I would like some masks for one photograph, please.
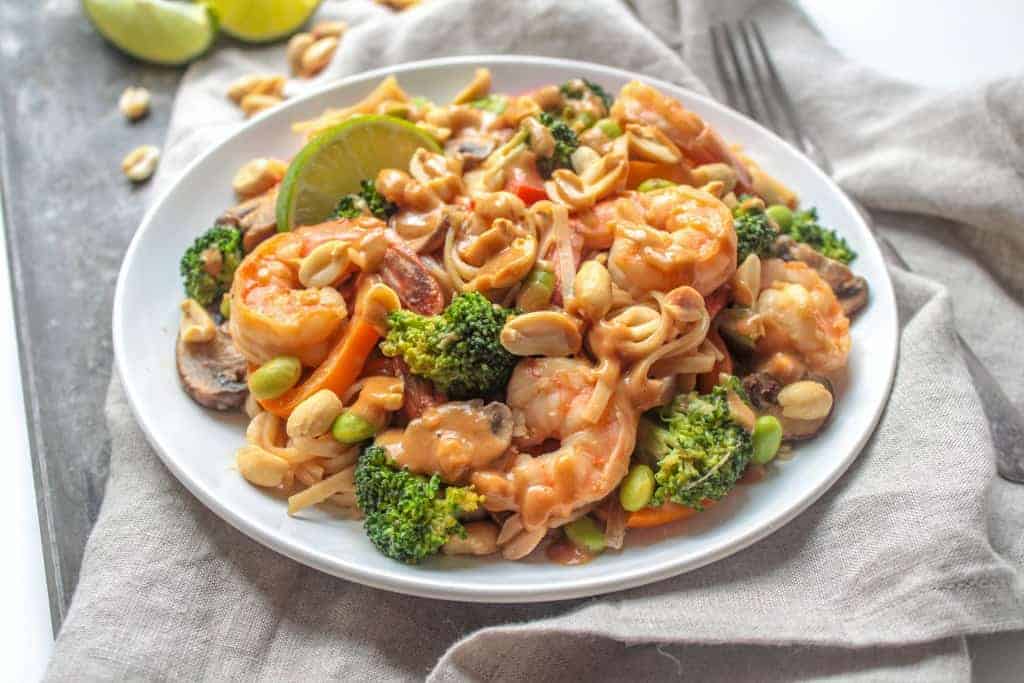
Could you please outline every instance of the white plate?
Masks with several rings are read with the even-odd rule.
[[[781,527],[817,499],[848,467],[872,432],[890,391],[897,351],[897,317],[892,288],[879,249],[856,211],[833,182],[790,146],[766,130],[717,103],[664,82],[594,64],[517,56],[484,56],[431,60],[378,70],[340,81],[261,115],[192,164],[148,212],[128,249],[118,280],[113,313],[113,333],[117,365],[136,416],[164,464],[203,503],[243,533],[285,555],[330,574],[383,589],[436,598],[491,602],[530,602],[586,596],[641,585],[691,570],[740,550]],[[728,141],[741,143],[752,157],[799,192],[806,204],[818,206],[824,224],[837,227],[860,255],[855,267],[871,284],[871,301],[854,323],[848,375],[833,422],[818,439],[798,447],[795,459],[772,467],[770,476],[756,485],[742,486],[720,504],[684,524],[632,535],[624,551],[606,553],[587,565],[569,567],[547,562],[517,562],[441,557],[414,568],[381,556],[365,537],[358,522],[339,520],[319,511],[289,518],[283,502],[246,483],[232,467],[234,451],[243,443],[243,420],[199,408],[181,390],[173,358],[181,289],[177,262],[191,241],[234,201],[229,183],[236,169],[254,156],[291,157],[302,143],[290,130],[291,122],[312,117],[328,107],[352,103],[366,94],[385,75],[396,74],[405,90],[445,102],[466,83],[477,65],[491,68],[496,91],[513,92],[583,76],[614,91],[633,78],[645,80],[673,95],[714,125]]]

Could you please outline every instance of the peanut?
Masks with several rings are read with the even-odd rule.
[[[229,87],[227,93],[228,97],[237,104],[241,104],[246,96],[256,94],[273,96],[282,99],[285,82],[285,77],[273,74],[252,74],[235,80]]]
[[[278,183],[283,177],[287,170],[287,165],[280,160],[269,158],[256,158],[243,165],[236,173],[232,181],[233,188],[239,198],[246,199],[262,194]]]
[[[333,391],[324,389],[313,394],[299,404],[292,412],[287,421],[286,430],[289,437],[317,437],[328,432],[336,418],[340,415],[344,408],[341,401]]]
[[[464,539],[454,534],[442,547],[442,552],[447,555],[487,555],[497,552],[497,544],[498,528],[493,522],[485,521],[477,521],[465,524],[467,535]]]
[[[236,451],[236,464],[243,477],[252,484],[263,487],[273,488],[281,485],[290,467],[287,461],[257,446],[251,444],[242,447]]]
[[[150,145],[144,145],[134,149],[125,156],[122,162],[123,173],[133,182],[143,182],[153,175],[161,153],[157,147]]]
[[[141,87],[128,87],[122,94],[119,100],[119,109],[123,115],[131,121],[135,121],[140,119],[148,113],[151,99],[149,91]]]
[[[287,59],[292,75],[300,75],[302,72],[302,58],[307,49],[315,43],[317,39],[312,34],[303,32],[295,34],[289,41],[287,48]]]
[[[779,393],[777,399],[779,404],[782,408],[784,417],[807,420],[812,420],[824,418],[830,413],[833,402],[833,396],[826,387],[815,381],[803,380],[786,386]]]
[[[341,38],[348,29],[347,23],[343,21],[323,21],[316,24],[312,29],[312,34],[315,39],[330,37]]]
[[[209,313],[194,299],[188,298],[183,301],[181,305],[180,334],[183,341],[187,343],[204,343],[212,341],[216,335],[216,327]]]
[[[241,101],[241,107],[247,118],[252,116],[264,110],[272,107],[282,102],[281,98],[276,96],[253,93],[243,97]]]
[[[330,62],[339,44],[339,40],[337,37],[329,36],[317,40],[302,53],[300,74],[308,78],[314,76],[324,69]]]

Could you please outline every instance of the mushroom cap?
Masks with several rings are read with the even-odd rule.
[[[179,375],[186,393],[201,406],[223,411],[235,409],[243,405],[249,392],[246,381],[247,365],[246,360],[235,346],[225,324],[220,326],[213,340],[202,343],[186,343],[179,334],[176,346],[176,361]]]

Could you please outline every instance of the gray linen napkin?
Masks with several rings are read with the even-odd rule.
[[[702,89],[713,80],[704,33],[709,21],[753,13],[761,20],[806,121],[835,160],[839,182],[869,208],[916,268],[948,286],[894,269],[902,329],[899,368],[890,403],[873,438],[846,475],[816,504],[780,531],[743,552],[697,571],[642,588],[585,600],[525,606],[470,605],[406,597],[363,587],[303,567],[247,539],[200,505],[160,464],[133,419],[115,376],[106,407],[113,446],[106,497],[84,559],[79,586],[56,645],[48,680],[119,679],[196,680],[386,679],[491,680],[641,679],[760,680],[964,680],[970,673],[964,635],[1024,628],[1024,491],[996,479],[988,429],[953,336],[955,324],[1024,404],[1014,341],[1024,334],[1021,300],[1024,277],[1015,267],[1024,251],[1024,153],[1024,79],[993,83],[967,93],[922,92],[848,63],[828,48],[795,11],[784,4],[695,0],[681,4],[639,0],[645,17],[676,17],[683,28],[684,62],[614,0],[504,2],[500,0],[436,0],[397,17],[365,1],[327,2],[321,12],[353,24],[324,80],[385,64],[441,55],[504,52],[550,55],[603,62]],[[284,63],[282,47],[247,51],[223,50],[192,67],[182,84],[155,190],[173,182],[185,163],[237,125],[238,113],[223,102],[224,84],[246,72]]]

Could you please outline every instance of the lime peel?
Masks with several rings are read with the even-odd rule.
[[[388,116],[366,115],[353,118],[319,133],[294,157],[280,186],[276,208],[278,232],[286,232],[297,226],[315,224],[328,219],[342,196],[360,191],[359,182],[365,179],[375,179],[378,172],[386,168],[406,169],[415,151],[422,147],[434,152],[441,151],[436,141],[426,133],[407,121]]]
[[[159,0],[82,0],[86,14],[101,35],[112,44],[127,54],[144,61],[166,65],[180,65],[199,57],[212,45],[216,37],[218,25],[216,13],[207,5]]]

